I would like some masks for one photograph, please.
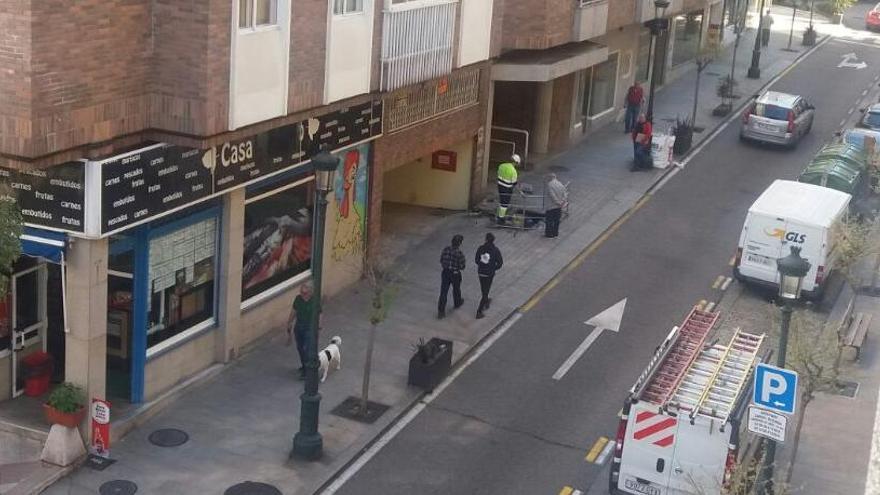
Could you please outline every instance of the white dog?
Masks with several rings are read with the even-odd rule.
[[[330,343],[322,350],[318,353],[319,361],[319,371],[322,375],[321,382],[324,382],[332,365],[335,364],[335,369],[337,370],[341,369],[341,351],[340,347],[342,340],[340,336],[335,336],[330,339]]]

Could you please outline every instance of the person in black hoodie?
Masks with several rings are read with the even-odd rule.
[[[495,236],[491,233],[487,233],[485,237],[485,242],[476,250],[475,261],[477,265],[482,296],[475,318],[480,319],[484,317],[483,311],[489,308],[491,301],[489,294],[492,284],[495,272],[501,268],[503,264],[503,259],[500,251],[494,244]]]

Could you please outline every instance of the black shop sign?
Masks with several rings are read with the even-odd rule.
[[[48,169],[23,171],[0,168],[0,199],[15,201],[19,206],[23,220],[27,224],[74,232],[84,232],[85,206],[84,198],[85,166],[84,162],[69,162]]]

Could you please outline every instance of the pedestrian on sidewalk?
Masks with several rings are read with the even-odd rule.
[[[477,320],[484,317],[483,311],[489,309],[491,302],[489,295],[494,278],[495,272],[501,268],[503,264],[503,259],[500,250],[494,245],[495,237],[492,233],[485,234],[485,242],[477,250],[475,256],[481,291],[481,298],[476,315]]]
[[[632,132],[634,155],[634,163],[631,171],[644,170],[652,169],[651,151],[652,129],[651,121],[647,120],[644,114],[640,114],[637,123]]]
[[[568,201],[566,186],[560,182],[555,173],[548,173],[545,178],[546,182],[545,209],[545,237],[549,238],[553,238],[557,237],[563,208],[567,205]]]
[[[774,20],[770,13],[770,9],[767,9],[762,22],[761,44],[763,47],[767,47],[769,43],[771,31]]]
[[[308,353],[312,337],[312,333],[310,330],[311,321],[315,306],[313,298],[313,287],[311,282],[305,282],[300,289],[300,294],[295,297],[292,305],[287,327],[287,341],[286,345],[290,346],[294,338],[301,365],[298,371],[301,380],[305,375],[305,366],[308,360]]]
[[[627,91],[625,105],[625,133],[631,133],[637,121],[637,118],[640,113],[641,106],[644,101],[644,92],[637,78]]]
[[[504,223],[507,215],[507,210],[511,202],[512,195],[517,183],[518,175],[516,168],[521,164],[521,157],[517,154],[513,154],[510,161],[499,164],[497,175],[498,201],[498,206],[496,212],[496,221],[499,225]]]
[[[442,270],[441,273],[441,290],[438,303],[438,319],[445,317],[445,311],[447,300],[448,291],[451,284],[453,292],[454,309],[459,308],[464,302],[461,293],[461,283],[462,279],[461,270],[465,269],[465,257],[460,249],[463,239],[462,235],[456,234],[452,239],[451,244],[443,249],[440,260]]]

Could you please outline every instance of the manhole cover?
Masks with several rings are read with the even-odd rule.
[[[552,165],[548,167],[549,170],[555,172],[569,172],[570,170],[568,167],[560,165]]]
[[[113,480],[102,484],[99,488],[99,495],[132,495],[136,493],[138,489],[136,484],[127,480]]]
[[[224,495],[282,495],[282,492],[272,485],[257,482],[248,481],[234,485],[224,492]]]
[[[366,411],[361,411],[361,398],[350,396],[330,412],[338,416],[367,424],[372,424],[384,413],[388,410],[390,406],[378,403],[372,401],[368,401]]]
[[[162,447],[175,447],[183,444],[187,442],[189,438],[187,433],[178,429],[160,429],[151,433],[148,438],[152,444]]]
[[[859,388],[859,384],[858,382],[839,380],[836,388],[834,391],[835,394],[851,398],[855,398]]]

